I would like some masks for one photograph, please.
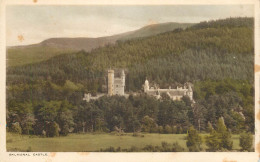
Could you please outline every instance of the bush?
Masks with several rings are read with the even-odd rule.
[[[129,151],[130,152],[138,152],[139,150],[136,146],[132,146]]]
[[[242,151],[252,151],[252,148],[253,138],[252,134],[244,132],[240,134],[239,143],[240,141],[239,146],[240,146]]]
[[[100,152],[115,152],[116,150],[114,147],[110,146],[109,148],[101,149],[100,148]]]
[[[118,147],[116,150],[116,152],[121,152],[121,147]]]
[[[172,128],[168,125],[166,125],[164,129],[164,132],[168,134],[172,133]]]
[[[172,133],[175,134],[177,133],[177,128],[178,127],[174,126],[172,128]]]
[[[134,132],[133,135],[135,137],[144,137],[144,135],[140,133],[136,132]]]
[[[177,134],[182,134],[183,132],[183,131],[182,127],[178,126],[177,129]]]
[[[148,152],[155,152],[155,147],[152,145],[147,145],[141,150]]]
[[[20,126],[19,122],[15,122],[17,123],[13,123],[11,127],[10,131],[14,133],[21,134],[22,132],[21,126]]]
[[[32,152],[32,150],[31,146],[29,146],[26,151],[27,152]]]
[[[160,151],[163,152],[171,152],[172,150],[171,145],[170,144],[166,142],[162,142],[161,144],[161,148],[162,147]]]
[[[163,128],[164,127],[160,126],[158,128],[158,133],[163,133]]]
[[[56,122],[52,122],[49,127],[49,129],[48,136],[51,137],[59,136],[59,126]]]
[[[194,128],[195,127],[190,127],[188,131],[187,141],[186,144],[189,149],[189,151],[193,152],[197,152],[201,151],[201,147],[200,147],[202,143],[202,141],[201,137]]]
[[[183,152],[184,150],[184,148],[180,146],[178,142],[174,142],[176,143],[173,143],[172,152]]]

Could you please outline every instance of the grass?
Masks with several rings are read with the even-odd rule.
[[[185,138],[186,134],[144,134],[144,137],[133,137],[132,133],[128,133],[124,136],[119,136],[106,133],[102,134],[69,134],[68,136],[62,137],[44,138],[36,136],[22,135],[15,134],[11,133],[7,133],[7,139],[6,137],[7,147],[7,151],[22,151],[45,152],[91,152],[98,151],[102,148],[103,149],[107,148],[111,146],[115,148],[119,147],[124,148],[129,148],[133,146],[140,148],[142,148],[148,145],[161,145],[161,142],[164,141],[170,143],[178,142],[181,146],[185,148],[185,151],[188,151]],[[240,149],[239,144],[239,135],[232,135],[233,143],[233,147],[234,151],[238,151]],[[205,143],[201,146],[205,149],[206,147]],[[203,140],[206,134],[202,134]]]

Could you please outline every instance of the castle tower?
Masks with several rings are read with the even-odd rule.
[[[144,85],[144,92],[147,92],[149,89],[149,83],[147,79],[146,78]]]
[[[108,94],[110,96],[114,95],[114,70],[108,70],[108,80],[107,84]]]
[[[189,86],[188,84],[188,89],[187,94],[192,102],[193,99],[193,91],[190,84]]]

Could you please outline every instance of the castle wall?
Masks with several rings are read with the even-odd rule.
[[[124,95],[124,85],[121,83],[117,84],[115,84],[114,87],[114,94],[117,95]]]

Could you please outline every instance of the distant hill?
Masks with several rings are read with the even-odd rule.
[[[170,22],[168,23],[154,24],[146,26],[138,30],[132,32],[120,38],[119,40],[127,40],[137,38],[147,37],[149,36],[156,35],[161,33],[165,33],[166,32],[171,31],[178,28],[184,29],[193,25],[195,24],[189,23],[176,23]]]
[[[132,39],[137,38],[147,37],[166,32],[171,31],[177,28],[185,28],[190,26],[194,24],[188,23],[175,23],[171,22],[169,23],[155,24],[146,26],[138,30],[128,32],[116,35],[103,37],[93,38],[52,38],[45,40],[38,44],[29,45],[25,46],[19,46],[9,47],[7,50],[7,66],[16,66],[28,64],[43,61],[48,59],[54,56],[60,55],[60,54],[73,52],[81,50],[88,52],[98,47],[102,47],[109,44],[113,44],[119,40],[123,41]]]

